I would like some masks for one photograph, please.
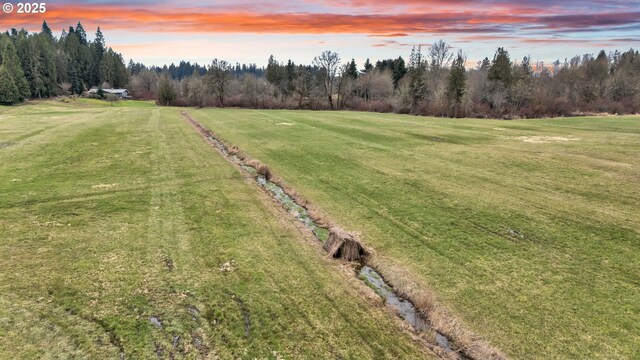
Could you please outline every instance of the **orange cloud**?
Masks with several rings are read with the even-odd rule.
[[[88,29],[98,25],[105,29],[137,30],[151,32],[198,33],[308,34],[366,34],[373,37],[400,37],[418,34],[454,34],[460,36],[471,33],[475,36],[492,35],[494,40],[501,40],[500,34],[532,35],[522,37],[527,38],[534,36],[531,31],[547,31],[545,36],[573,31],[603,31],[618,26],[637,26],[640,22],[640,12],[562,15],[557,15],[523,6],[516,11],[506,3],[469,10],[474,1],[462,0],[453,0],[463,10],[442,9],[437,6],[430,11],[418,12],[371,14],[342,14],[299,12],[292,13],[274,12],[251,12],[235,9],[217,12],[209,8],[181,8],[155,4],[154,8],[126,5],[50,4],[46,13],[40,16],[17,14],[2,18],[0,25],[5,28],[16,27],[25,27],[36,30],[45,18],[52,28],[59,29],[81,20]],[[362,0],[348,1],[349,6],[356,6]],[[407,3],[415,6],[425,3],[415,0]],[[427,3],[437,3],[432,0]]]
[[[405,37],[410,35],[406,33],[393,33],[391,34],[380,34],[368,35],[368,37]]]
[[[74,23],[79,19],[85,22],[95,22],[105,29],[124,28],[129,29],[134,28],[158,32],[185,32],[254,33],[296,33],[313,34],[336,33],[355,33],[397,36],[410,33],[429,33],[444,32],[451,33],[502,32],[510,30],[507,25],[529,25],[539,23],[541,19],[532,14],[503,11],[480,12],[476,11],[437,11],[429,13],[407,13],[378,15],[364,14],[349,15],[341,14],[292,13],[211,12],[207,9],[199,9],[156,7],[157,10],[132,6],[100,5],[61,5],[50,5],[44,17],[53,27],[59,27]],[[7,24],[8,17],[3,19],[5,27],[37,25],[42,21],[29,14],[13,14],[11,18],[12,24]],[[582,26],[588,26],[589,20],[582,17],[577,22]],[[545,22],[554,27],[558,25],[544,18]],[[570,27],[571,19],[565,16],[565,21]]]

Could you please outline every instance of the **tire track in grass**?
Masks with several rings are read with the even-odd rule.
[[[165,293],[166,289],[174,289],[175,277],[171,275],[175,267],[180,265],[181,259],[175,259],[176,255],[191,253],[182,200],[177,190],[182,185],[174,170],[167,137],[161,126],[159,109],[154,109],[148,122],[149,131],[155,141],[150,160],[153,170],[152,177],[151,198],[149,203],[148,234],[148,242],[157,245],[156,252],[150,254],[155,261],[147,270],[144,282],[158,293],[159,297],[151,296],[149,300],[154,309],[144,317],[152,325],[151,337],[153,338],[154,350],[159,358],[163,358],[166,351],[170,359],[177,355],[184,356],[186,354],[175,354],[184,350],[183,346],[178,347],[180,341],[191,343],[203,357],[207,356],[212,346],[207,339],[200,335],[202,331],[209,332],[208,324],[199,320],[197,307],[193,304],[188,305],[186,309],[180,304],[176,304]],[[170,323],[184,311],[192,312],[193,324],[183,333],[171,333],[163,326],[163,322]],[[161,333],[159,337],[153,333]]]

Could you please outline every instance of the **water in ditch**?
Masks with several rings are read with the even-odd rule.
[[[386,304],[390,306],[397,312],[399,316],[414,327],[418,331],[430,330],[430,325],[421,317],[413,304],[409,301],[400,297],[394,292],[392,287],[385,282],[381,275],[370,267],[365,265],[361,269],[359,273],[359,278],[363,281],[385,300]],[[437,344],[448,352],[453,351],[447,338],[441,334],[435,331],[435,337]]]
[[[325,242],[328,238],[329,234],[329,230],[318,225],[311,217],[307,210],[303,207],[297,204],[281,187],[274,183],[269,181],[263,175],[257,175],[256,180],[259,184],[271,193],[282,205],[289,213],[301,222],[314,233],[314,234],[321,242]]]
[[[209,134],[205,135],[223,155],[238,165],[246,172],[253,176],[257,183],[271,193],[282,205],[287,211],[313,232],[317,239],[324,243],[328,238],[329,234],[329,230],[320,226],[315,222],[306,209],[298,204],[278,185],[268,180],[262,175],[258,174],[255,168],[245,163],[236,155],[230,155],[224,144]],[[429,325],[421,316],[413,304],[409,301],[400,297],[396,294],[391,286],[386,283],[381,274],[370,267],[365,265],[359,271],[359,277],[366,285],[370,287],[380,296],[384,299],[386,304],[394,309],[401,318],[408,323],[418,332],[431,329]],[[435,339],[437,344],[447,352],[451,353],[454,352],[448,339],[441,333],[435,331]]]

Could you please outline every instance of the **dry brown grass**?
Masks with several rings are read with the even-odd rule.
[[[239,153],[239,149],[235,146],[227,146],[227,150],[229,155],[237,155]]]
[[[255,168],[257,173],[265,177],[266,180],[270,180],[272,179],[272,175],[271,171],[269,167],[258,160],[254,159],[253,159],[246,161],[246,164]]]
[[[337,227],[331,227],[329,237],[323,247],[331,257],[343,259],[347,261],[362,261],[368,255],[368,251],[364,247],[360,241],[356,236]]]

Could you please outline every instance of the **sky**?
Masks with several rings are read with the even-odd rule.
[[[215,57],[232,62],[265,64],[272,53],[280,62],[290,59],[297,63],[310,63],[316,55],[325,50],[337,51],[345,62],[354,57],[360,68],[367,57],[372,60],[402,57],[407,59],[413,46],[430,44],[442,39],[451,44],[454,51],[462,50],[471,65],[486,57],[492,58],[498,46],[506,47],[514,60],[530,55],[532,62],[543,61],[549,65],[552,61],[587,53],[596,53],[601,49],[608,51],[640,48],[640,1],[606,0],[555,1],[545,0],[450,0],[446,1],[426,0],[321,0],[275,1],[229,0],[213,1],[191,0],[177,1],[157,0],[127,1],[121,0],[59,1],[46,1],[46,12],[42,14],[16,14],[17,1],[12,1],[15,10],[9,14],[0,12],[0,29],[21,28],[38,32],[44,19],[58,36],[62,29],[81,21],[91,39],[96,28],[100,26],[108,45],[128,59],[148,65],[163,65],[182,60],[207,64]]]

